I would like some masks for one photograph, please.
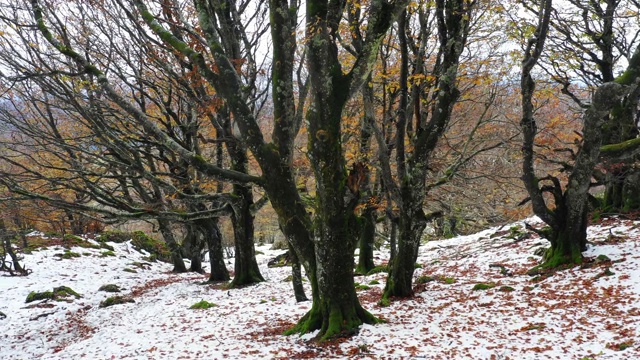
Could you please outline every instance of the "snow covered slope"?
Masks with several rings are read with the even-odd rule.
[[[640,221],[610,219],[589,228],[590,247],[584,265],[537,278],[524,274],[541,259],[533,252],[547,243],[536,236],[523,237],[521,223],[447,240],[433,241],[421,248],[418,263],[423,267],[416,270],[416,296],[412,299],[395,301],[387,308],[378,305],[386,274],[381,273],[355,278],[361,288],[358,292],[364,307],[387,322],[376,326],[363,325],[358,335],[322,344],[313,341],[313,334],[287,337],[280,335],[309,309],[310,303],[296,303],[288,280],[289,268],[266,268],[267,260],[282,252],[259,247],[258,260],[267,282],[239,290],[203,284],[207,276],[196,274],[170,274],[170,264],[149,262],[128,243],[113,244],[115,256],[111,256],[102,249],[72,248],[80,257],[61,259],[62,248],[51,248],[25,255],[23,263],[34,272],[26,277],[12,277],[0,272],[0,312],[7,315],[0,323],[0,359],[119,359],[360,358],[383,359],[407,358],[440,359],[640,359]],[[49,291],[58,286],[69,286],[83,297],[66,301],[40,301],[24,303],[30,292]],[[99,303],[114,295],[129,297],[136,302],[101,308]],[[97,291],[104,284],[116,284],[124,290],[117,294]],[[189,308],[202,299],[218,305],[206,310],[195,310]],[[386,261],[385,251],[376,254],[378,264]],[[227,263],[232,270],[233,258]]]

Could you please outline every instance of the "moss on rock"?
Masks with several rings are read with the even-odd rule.
[[[101,308],[105,308],[111,306],[121,304],[131,303],[135,303],[135,301],[131,298],[124,297],[120,296],[112,296],[114,297],[109,297],[100,303],[99,307]]]

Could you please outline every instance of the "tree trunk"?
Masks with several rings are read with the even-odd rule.
[[[305,294],[302,280],[301,265],[299,260],[294,250],[290,244],[289,247],[289,254],[291,262],[292,272],[292,283],[296,300],[298,302],[309,301]]]
[[[200,242],[198,238],[197,227],[195,223],[191,223],[186,225],[186,229],[187,233],[183,242],[183,248],[187,253],[187,255],[191,262],[189,270],[187,270],[191,272],[204,273],[204,270],[202,269],[201,256],[201,246]]]
[[[373,324],[379,322],[374,316],[362,308],[356,294],[354,281],[353,262],[353,254],[356,242],[355,233],[351,231],[353,222],[348,220],[355,220],[355,216],[342,213],[335,213],[331,216],[320,216],[321,220],[317,221],[316,258],[318,266],[315,270],[317,278],[317,296],[314,296],[311,310],[305,315],[291,332],[307,332],[319,329],[320,340],[325,340],[341,334],[349,335],[354,333],[359,325],[366,323]]]
[[[253,203],[251,189],[250,187],[234,185],[234,194],[240,199],[235,206],[231,217],[234,231],[235,243],[235,257],[234,278],[230,285],[235,286],[241,286],[260,282],[264,281],[259,269],[255,256],[254,235],[254,216],[251,211],[251,207]]]
[[[227,281],[231,278],[224,262],[224,250],[222,244],[222,236],[218,224],[218,218],[210,218],[206,219],[197,220],[198,226],[199,229],[206,242],[209,252],[210,265],[211,269],[210,273],[209,282],[214,282]]]
[[[392,264],[397,255],[397,243],[398,229],[398,225],[397,221],[393,219],[389,219],[390,227],[389,231],[390,253],[389,264]]]
[[[162,219],[158,219],[159,229],[162,235],[165,242],[169,248],[171,252],[171,256],[174,267],[172,272],[179,273],[183,273],[187,271],[187,269],[183,259],[180,245],[176,241],[168,221]]]
[[[375,216],[375,209],[372,207],[366,207],[361,216],[358,263],[355,272],[359,274],[365,275],[375,267],[373,259],[373,252],[375,244],[375,231],[376,227]]]
[[[389,273],[388,278],[383,295],[383,299],[387,299],[390,297],[409,297],[413,295],[412,284],[421,237],[426,226],[426,217],[422,208],[422,204],[424,200],[424,186],[413,186],[409,183],[405,183],[402,188],[403,200],[403,211],[400,212],[400,217],[398,227],[399,232],[398,251],[392,262],[389,265]],[[423,180],[416,180],[423,183]]]

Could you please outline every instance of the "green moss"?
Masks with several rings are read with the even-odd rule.
[[[472,290],[476,291],[481,290],[486,290],[495,287],[495,284],[489,283],[477,283],[479,284],[475,284]]]
[[[512,287],[508,286],[501,286],[499,289],[499,291],[504,292],[511,292],[516,290]]]
[[[603,254],[596,256],[596,263],[603,262],[609,262],[612,260],[609,257]]]
[[[111,292],[120,292],[121,290],[119,286],[114,284],[105,284],[98,289],[98,291]]]
[[[368,290],[371,288],[367,285],[357,283],[355,283],[355,289],[358,290]]]
[[[267,300],[261,299],[263,300],[259,300],[261,301],[258,303],[263,304],[267,303]]]
[[[388,265],[385,265],[381,266],[377,266],[370,270],[367,274],[368,275],[376,274],[379,273],[384,272],[388,272]]]
[[[430,276],[425,275],[418,277],[416,280],[417,283],[424,284],[431,282],[435,280],[436,279]]]
[[[69,259],[81,257],[81,254],[67,250],[66,250],[62,253],[54,254],[55,257],[58,257],[62,259]]]
[[[131,273],[137,273],[137,271],[133,269],[129,268],[124,268],[123,271]]]
[[[53,299],[53,292],[51,291],[39,292],[35,292],[31,291],[28,295],[24,303],[28,303],[41,300],[47,300]]]
[[[52,291],[38,292],[31,292],[27,297],[25,301],[27,303],[40,300],[51,300],[62,301],[69,297],[73,296],[77,299],[81,298],[82,296],[69,287],[65,286],[55,287]]]
[[[105,249],[111,251],[115,251],[115,249],[114,247],[103,242],[102,241],[98,247],[102,249]]]
[[[419,269],[423,268],[423,265],[418,263],[415,263],[414,265],[414,269]]]
[[[208,302],[204,300],[202,300],[190,306],[190,309],[202,309],[202,310],[211,308],[217,306],[217,304]]]
[[[139,251],[143,250],[151,254],[156,256],[158,260],[165,261],[171,261],[171,254],[169,249],[165,243],[150,237],[141,231],[136,231],[132,234],[132,238],[131,242],[134,248]]]
[[[445,284],[453,284],[457,282],[455,278],[449,277],[443,277],[442,280]]]
[[[372,280],[367,284],[372,285],[379,285],[380,283],[379,281],[374,279],[375,280]]]
[[[113,252],[115,251],[108,250],[106,251],[101,252],[100,257],[107,257],[109,256],[114,257],[117,255]]]
[[[128,232],[114,231],[106,231],[97,236],[96,240],[100,242],[106,242],[123,243],[132,239],[132,234]]]
[[[622,351],[632,346],[633,345],[633,341],[629,341],[631,342],[624,342],[618,345],[618,349],[616,350]]]
[[[298,322],[295,326],[288,330],[284,332],[284,335],[303,334],[316,330],[321,328],[322,320],[322,315],[320,311],[318,306],[314,303],[310,311],[305,314]]]
[[[112,296],[114,297],[109,297],[100,303],[99,306],[100,308],[104,308],[115,305],[121,304],[132,303],[136,303],[133,299],[120,296]]]
[[[82,296],[73,290],[69,287],[65,286],[61,286],[53,289],[54,297],[64,297],[73,296],[77,298],[81,298]]]
[[[383,297],[378,303],[381,307],[386,307],[390,306],[390,301],[387,297]]]

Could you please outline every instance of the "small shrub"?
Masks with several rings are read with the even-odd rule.
[[[98,290],[98,291],[111,292],[120,292],[121,290],[118,285],[112,284],[108,284],[101,286]]]
[[[208,309],[217,306],[217,304],[208,302],[204,300],[202,300],[190,306],[190,309]]]
[[[99,307],[101,308],[105,308],[111,306],[121,304],[131,303],[135,303],[134,299],[118,296],[112,296],[114,297],[109,297],[100,303]]]
[[[495,284],[487,283],[479,283],[475,285],[474,285],[473,289],[474,291],[491,289],[491,288],[495,287]]]

